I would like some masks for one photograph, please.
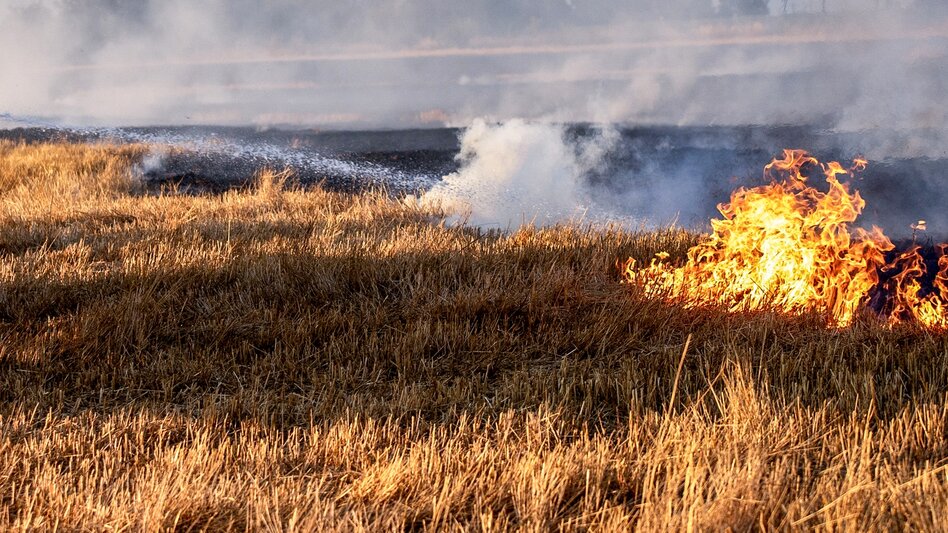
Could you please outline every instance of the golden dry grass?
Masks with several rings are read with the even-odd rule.
[[[669,250],[680,256],[696,237],[683,231],[635,232],[580,227],[526,228],[509,235],[439,225],[437,214],[377,193],[356,195],[284,188],[281,176],[264,172],[256,188],[211,196],[137,194],[133,168],[147,147],[5,145],[0,146],[0,517],[3,529],[240,530],[704,530],[708,529],[939,530],[948,522],[948,371],[945,336],[906,328],[890,330],[867,319],[843,330],[826,330],[819,318],[684,310],[645,298],[621,283],[615,261]]]

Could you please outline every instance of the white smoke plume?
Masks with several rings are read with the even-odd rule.
[[[511,229],[523,224],[548,225],[568,221],[590,221],[609,220],[609,215],[595,207],[590,215],[592,197],[583,177],[597,165],[616,140],[616,130],[606,129],[573,144],[566,141],[564,127],[515,119],[500,124],[489,124],[482,120],[476,120],[463,133],[458,157],[462,164],[458,172],[446,176],[430,190],[421,196],[422,203],[441,207],[453,215],[455,220],[486,228]]]

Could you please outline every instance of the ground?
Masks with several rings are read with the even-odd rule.
[[[12,529],[532,530],[837,529],[844,530],[941,529],[948,514],[948,342],[945,335],[908,326],[892,328],[865,316],[846,329],[827,328],[819,317],[686,309],[648,297],[621,281],[619,264],[630,256],[644,261],[662,249],[679,258],[699,236],[679,230],[644,231],[573,226],[527,228],[508,234],[444,225],[441,212],[380,192],[343,193],[294,186],[290,175],[262,171],[254,186],[201,196],[149,189],[136,180],[136,167],[147,146],[0,143],[0,525]]]

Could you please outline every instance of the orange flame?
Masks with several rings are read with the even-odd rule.
[[[928,327],[943,329],[948,328],[948,304],[943,297],[948,294],[948,257],[945,252],[948,245],[942,244],[939,248],[938,271],[932,283],[932,291],[921,297],[923,288],[920,279],[924,276],[926,269],[919,245],[914,245],[908,250],[902,253],[890,264],[885,266],[883,270],[890,270],[898,272],[886,283],[887,292],[893,294],[893,304],[889,319],[890,323],[914,321]]]
[[[880,271],[897,272],[883,286],[893,301],[890,322],[914,321],[933,327],[948,327],[948,306],[940,295],[948,295],[948,257],[942,252],[933,291],[922,298],[920,278],[926,270],[917,246],[901,255],[887,266],[884,255],[895,247],[877,226],[868,231],[850,227],[865,207],[864,200],[837,177],[864,169],[867,161],[858,158],[848,170],[835,161],[825,164],[801,150],[785,150],[783,159],[774,159],[764,170],[772,183],[750,189],[740,188],[733,193],[729,203],[717,206],[724,218],[711,220],[712,235],[688,251],[686,264],[679,267],[666,263],[667,253],[659,256],[642,269],[630,258],[624,265],[625,280],[643,287],[647,294],[676,300],[687,306],[722,305],[730,311],[769,309],[792,313],[815,312],[824,314],[831,326],[847,326],[868,301],[871,290],[880,286]],[[821,169],[828,187],[825,192],[807,185],[804,169]]]

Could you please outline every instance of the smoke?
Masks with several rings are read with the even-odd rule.
[[[165,164],[166,159],[168,155],[167,150],[159,147],[154,147],[142,159],[138,166],[137,173],[140,175],[145,175],[161,171]]]
[[[616,143],[616,130],[598,131],[592,136],[569,143],[564,127],[515,119],[501,124],[490,124],[478,119],[463,133],[458,158],[462,163],[460,171],[446,176],[420,198],[423,204],[440,206],[459,220],[482,227],[508,229],[525,223],[543,225],[586,219],[592,198],[585,177],[602,163],[603,155]],[[602,209],[594,209],[595,219],[608,219],[607,215]]]
[[[0,5],[0,72],[0,112],[51,118],[70,124],[137,125],[198,123],[360,127],[469,124],[474,118],[615,122],[630,124],[807,124],[846,130],[944,129],[943,95],[948,84],[948,14],[933,0],[824,1],[786,0],[581,1],[476,0],[459,5],[430,0],[360,0],[355,2],[223,0],[8,0]],[[935,143],[916,143],[910,149],[928,153],[939,148]]]
[[[823,161],[838,160],[846,166],[860,152],[850,149],[857,141],[847,135],[792,126],[726,127],[654,127],[576,126],[516,119],[496,124],[478,120],[461,133],[460,169],[434,184],[419,200],[426,205],[445,208],[454,222],[463,221],[484,228],[512,229],[524,224],[548,225],[573,221],[619,224],[628,227],[656,227],[670,224],[705,231],[711,218],[720,218],[718,207],[737,187],[754,187],[768,182],[762,167],[801,137],[810,139],[809,150]],[[897,240],[913,236],[912,225],[921,219],[929,221],[924,238],[941,239],[948,237],[948,217],[942,207],[948,203],[948,190],[943,183],[945,159],[891,157],[870,160],[868,170],[841,178],[861,193],[868,204],[858,224],[867,229],[876,224]],[[826,186],[818,176],[810,177],[816,188]]]
[[[662,134],[621,131],[613,126],[571,126],[518,119],[492,124],[478,119],[462,132],[459,159],[461,166],[458,171],[446,176],[418,198],[422,204],[444,209],[450,220],[493,229],[512,229],[524,224],[544,226],[568,222],[621,225],[627,227],[663,226],[673,224],[704,229],[709,218],[716,214],[716,202],[727,199],[727,191],[737,183],[731,178],[749,163],[760,167],[766,156],[757,152],[743,158],[725,155],[717,146],[703,146],[703,139],[679,133],[674,139]],[[734,141],[726,138],[718,140],[730,145]]]

